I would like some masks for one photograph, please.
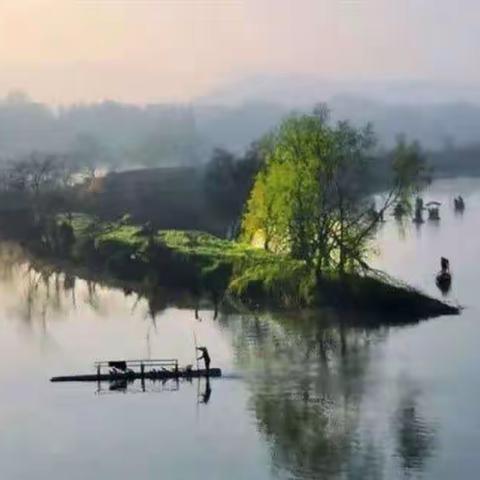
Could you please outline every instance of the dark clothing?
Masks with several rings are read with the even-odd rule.
[[[442,273],[444,272],[448,272],[449,270],[449,261],[447,258],[443,257],[441,257],[441,269]]]
[[[211,359],[210,358],[207,348],[203,347],[199,347],[198,350],[202,351],[202,356],[199,357],[198,360],[203,359],[205,364],[205,369],[206,367],[207,373],[209,371]]]
[[[203,357],[204,359],[206,370],[209,371],[210,367],[210,359],[208,355],[205,358],[205,356]]]
[[[108,363],[109,367],[112,367],[119,370],[126,371],[127,369],[127,363],[124,361],[109,361]]]

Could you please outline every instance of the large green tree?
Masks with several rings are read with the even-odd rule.
[[[407,201],[411,194],[417,191],[425,180],[426,166],[418,146],[401,140],[390,156],[392,174],[384,194],[375,196],[371,193],[370,171],[375,162],[373,151],[375,140],[371,126],[356,128],[346,122],[332,124],[329,120],[328,110],[323,106],[315,109],[312,114],[293,115],[284,120],[269,137],[264,166],[257,176],[247,204],[242,226],[244,238],[250,241],[261,238],[265,248],[274,251],[290,253],[293,257],[304,260],[319,276],[325,271],[348,272],[368,268],[365,260],[371,239],[386,210],[398,203]]]

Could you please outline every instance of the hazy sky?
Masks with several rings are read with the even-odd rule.
[[[109,98],[138,102],[171,100],[187,100],[206,93],[229,81],[256,74],[308,74],[330,79],[367,80],[416,79],[442,83],[473,84],[480,81],[480,2],[474,0],[0,0],[0,96],[12,88],[25,88],[35,99],[56,103]]]

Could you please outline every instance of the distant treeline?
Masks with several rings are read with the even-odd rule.
[[[429,167],[431,171],[432,179],[448,177],[469,176],[480,176],[480,143],[473,143],[468,145],[462,146],[447,145],[443,148],[438,150],[422,148]],[[375,185],[381,184],[388,174],[389,165],[388,150],[382,150],[376,155]]]
[[[94,104],[81,104],[55,109],[33,101],[21,92],[13,92],[0,102],[0,161],[22,157],[34,151],[64,154],[104,168],[121,170],[142,167],[197,165],[206,163],[217,146],[239,152],[274,126],[288,111],[283,107],[267,104],[255,104],[234,108],[218,106],[198,106],[179,104],[153,104],[144,106],[124,104],[112,101],[106,101]]]
[[[108,168],[121,168],[137,166],[176,164],[191,164],[199,162],[203,147],[202,142],[196,130],[193,114],[190,108],[183,106],[155,105],[142,107],[110,102],[87,105],[74,105],[54,110],[45,105],[33,102],[18,92],[9,96],[0,104],[0,158],[7,159],[19,157],[35,151],[66,154],[79,160]]]
[[[35,215],[47,215],[54,211],[62,213],[72,211],[89,213],[112,221],[128,214],[138,223],[151,222],[156,228],[171,229],[201,230],[231,238],[238,234],[244,208],[257,174],[265,166],[265,147],[270,135],[263,132],[270,121],[260,113],[268,110],[265,105],[257,111],[251,106],[227,110],[243,125],[250,111],[249,133],[243,132],[244,141],[250,136],[257,140],[242,149],[221,147],[222,143],[204,142],[198,134],[200,128],[193,108],[158,106],[134,107],[109,102],[87,106],[74,106],[54,112],[46,107],[32,102],[20,94],[12,94],[0,104],[0,138],[0,152],[10,151],[10,156],[0,155],[0,213],[8,220],[26,205],[36,204]],[[427,149],[415,144],[425,158],[434,176],[471,175],[480,174],[480,144],[460,147],[449,141],[440,150]],[[393,147],[385,147],[379,140],[365,160],[369,164],[368,191],[381,191],[391,180]],[[149,141],[137,143],[138,149],[128,149],[149,129],[154,129]],[[212,126],[220,119],[219,110],[212,108],[210,118]],[[228,121],[219,131],[228,138]],[[109,170],[106,175],[98,175],[102,166]],[[113,144],[120,154],[114,155]],[[267,131],[275,131],[273,124]],[[227,143],[235,144],[231,137]]]
[[[480,175],[480,143],[476,143],[465,146],[446,146],[443,150],[432,151],[428,152],[428,161],[434,170],[436,176],[442,176],[446,177],[455,176],[473,176]]]
[[[36,204],[38,213],[77,211],[96,215],[106,220],[115,220],[128,213],[134,221],[140,223],[149,222],[157,228],[172,229],[202,230],[224,237],[233,238],[238,234],[244,208],[257,174],[264,166],[265,159],[261,141],[253,144],[242,154],[237,154],[225,149],[215,149],[209,161],[203,165],[148,168],[111,172],[104,176],[98,176],[88,165],[73,162],[70,157],[62,155],[33,153],[20,160],[6,164],[0,170],[0,221],[7,221],[7,228],[12,228],[16,220],[20,220],[19,211],[29,209],[29,205]],[[433,176],[479,173],[476,164],[480,150],[464,148],[464,160],[450,169],[452,153],[442,152],[424,155]],[[368,186],[371,192],[383,190],[391,180],[392,150],[388,149],[367,159],[369,169]]]
[[[34,151],[67,155],[75,161],[110,170],[119,170],[147,167],[195,166],[207,163],[217,147],[241,155],[255,141],[267,133],[291,112],[291,108],[281,104],[257,101],[230,106],[214,104],[214,97],[211,104],[154,104],[142,106],[109,101],[55,108],[33,101],[23,92],[12,92],[0,102],[0,162],[23,157]],[[398,133],[410,139],[419,141],[426,150],[432,150],[431,160],[441,173],[455,174],[457,170],[467,173],[476,169],[477,133],[480,127],[480,107],[468,104],[422,105],[389,105],[353,97],[337,97],[328,102],[334,119],[349,119],[357,126],[370,122],[374,125],[379,147],[387,149],[394,147]],[[310,105],[299,107],[299,111],[312,109]]]

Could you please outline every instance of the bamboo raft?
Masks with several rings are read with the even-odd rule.
[[[162,359],[158,360],[103,361],[95,363],[96,373],[51,377],[50,382],[95,382],[108,381],[113,382],[123,380],[147,379],[152,380],[163,380],[184,378],[186,379],[204,377],[221,377],[221,371],[219,368],[203,369],[194,369],[190,366],[180,368],[176,359]],[[110,368],[110,372],[102,372],[102,368]],[[139,368],[139,370],[134,370],[134,368]]]

